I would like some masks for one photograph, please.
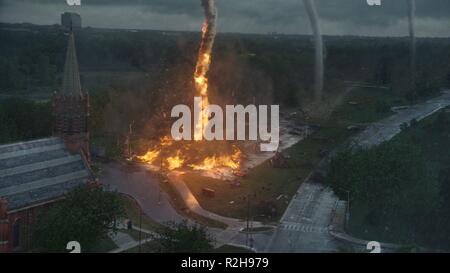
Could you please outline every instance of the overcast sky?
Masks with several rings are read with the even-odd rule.
[[[77,7],[69,7],[64,0],[0,0],[0,22],[29,22],[37,24],[54,24],[60,22],[60,14],[65,11],[73,11],[78,13],[82,16],[83,26],[111,28],[124,28],[174,30],[199,30],[203,18],[200,0],[81,0],[82,5]],[[407,35],[407,0],[382,0],[382,7],[372,7],[367,5],[366,0],[315,0],[324,34],[335,35],[402,36]],[[218,27],[220,32],[266,33],[273,32],[295,34],[307,34],[311,33],[309,22],[303,6],[303,0],[216,0],[219,12]],[[417,35],[429,37],[450,37],[450,0],[417,0]]]

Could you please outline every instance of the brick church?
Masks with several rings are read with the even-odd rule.
[[[38,213],[64,197],[67,192],[83,184],[94,182],[95,180],[89,165],[90,160],[88,123],[89,111],[89,94],[82,92],[74,39],[74,34],[71,30],[68,36],[68,40],[62,88],[53,97],[54,122],[53,127],[53,137],[9,144],[0,145],[0,252],[25,251],[30,248],[32,240],[31,224]]]

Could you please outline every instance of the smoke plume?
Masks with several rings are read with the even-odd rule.
[[[320,27],[319,20],[314,1],[312,0],[304,0],[304,4],[309,18],[314,36],[315,50],[315,96],[319,101],[322,97],[322,93],[324,82],[323,84],[324,78],[324,66],[323,41]]]

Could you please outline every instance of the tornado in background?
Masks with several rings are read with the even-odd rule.
[[[408,19],[409,25],[410,47],[410,77],[411,83],[410,83],[412,88],[415,88],[416,60],[416,38],[415,21],[416,5],[415,0],[407,0],[408,8]]]
[[[319,22],[319,18],[316,9],[315,4],[313,0],[304,0],[304,4],[309,18],[314,36],[315,50],[315,85],[314,90],[315,94],[315,98],[319,100],[322,98],[322,94],[324,83],[323,84],[324,78],[324,62],[323,45],[323,41]]]

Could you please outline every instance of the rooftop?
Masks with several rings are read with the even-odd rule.
[[[8,202],[8,211],[13,210],[56,199],[63,196],[66,193],[76,187],[85,183],[92,178],[92,174],[84,158],[79,154],[71,154],[66,148],[64,142],[59,138],[53,137],[48,138],[10,144],[0,145],[0,197],[5,198]]]

